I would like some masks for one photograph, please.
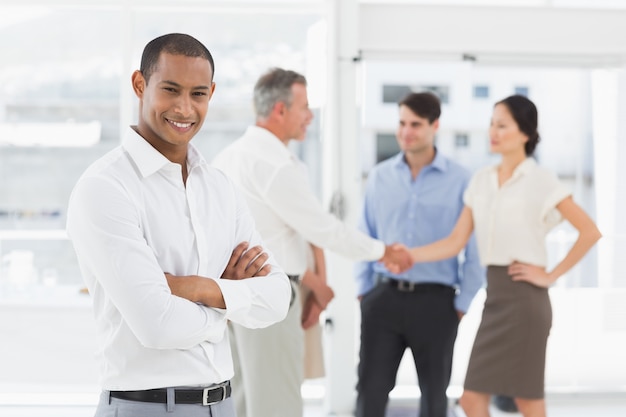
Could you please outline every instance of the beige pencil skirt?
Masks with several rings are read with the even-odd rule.
[[[552,309],[547,289],[537,287],[526,282],[516,282],[508,275],[506,266],[489,266],[487,270],[487,294],[481,321],[472,350],[464,386],[466,390],[531,399],[540,399],[544,397],[544,384],[546,345],[552,322]]]

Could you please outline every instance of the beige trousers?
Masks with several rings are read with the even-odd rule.
[[[301,325],[302,299],[300,288],[295,288],[296,298],[285,319],[265,329],[248,329],[235,324],[229,323],[229,335],[233,357],[235,374],[231,381],[235,406],[238,417],[303,417],[303,403],[301,393],[301,386],[304,378],[318,378],[324,376],[324,369],[321,339],[321,326],[317,325],[304,332]]]
[[[323,352],[322,339],[322,327],[319,323],[304,331],[304,379],[312,379],[324,377],[325,373]],[[309,296],[310,292],[306,287],[301,287],[302,303]]]

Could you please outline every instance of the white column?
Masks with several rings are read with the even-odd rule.
[[[136,117],[137,110],[134,99],[135,97],[132,90],[131,79],[132,70],[139,69],[139,62],[133,63],[133,46],[134,40],[132,36],[132,25],[133,21],[132,17],[134,12],[130,2],[125,2],[120,9],[121,18],[120,41],[120,45],[122,53],[122,71],[120,79],[120,110],[119,141],[121,142],[124,135],[129,125],[136,123]]]
[[[598,281],[599,287],[604,288],[610,287],[616,277],[616,264],[615,260],[616,250],[619,245],[619,235],[626,233],[618,227],[618,213],[623,213],[625,206],[624,197],[619,196],[626,194],[626,190],[622,188],[621,193],[619,175],[626,175],[624,164],[619,165],[618,161],[626,157],[626,148],[619,143],[620,120],[619,115],[624,106],[620,106],[620,90],[624,92],[624,76],[614,70],[594,70],[592,76],[592,116],[596,194],[596,220],[599,227],[604,236],[598,244]]]
[[[621,257],[626,251],[626,215],[626,179],[626,151],[626,120],[624,116],[626,113],[626,67],[622,67],[618,74],[619,80],[618,86],[617,109],[618,121],[616,142],[617,144],[615,182],[616,182],[614,191],[616,196],[615,207],[615,244],[614,248],[617,257],[614,261],[614,275],[612,281],[612,287],[624,288],[626,285],[626,267]]]
[[[615,258],[613,260],[613,275],[611,278],[611,287],[616,288],[624,288],[626,285],[626,267],[622,257],[626,252],[626,214],[626,162],[626,120],[624,116],[626,113],[626,66],[623,66],[617,73],[618,84],[617,85],[617,99],[615,112],[617,125],[616,132],[616,153],[612,157],[615,164],[614,179],[614,187],[613,192],[615,196],[614,219],[615,217],[614,230],[605,232],[607,234],[611,233],[613,238]]]
[[[334,201],[339,202],[339,211],[345,222],[355,226],[361,199],[357,139],[358,114],[355,103],[356,93],[356,65],[352,58],[357,57],[358,13],[357,0],[327,0],[328,33],[327,100],[322,116],[323,142],[323,188],[326,202],[338,196]],[[327,312],[327,318],[333,323],[326,326],[325,341],[326,362],[328,373],[324,406],[326,414],[341,415],[352,415],[355,402],[356,367],[356,331],[355,316],[356,308],[355,287],[352,274],[353,262],[327,251],[328,275],[336,295]]]

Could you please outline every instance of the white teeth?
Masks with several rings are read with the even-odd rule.
[[[191,123],[182,123],[171,121],[169,122],[173,124],[173,125],[179,128],[187,128],[191,126]]]

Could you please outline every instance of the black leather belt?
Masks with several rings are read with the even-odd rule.
[[[180,389],[175,389],[174,400],[176,404],[199,404],[209,406],[220,402],[230,397],[231,393],[230,380],[215,387],[192,389],[194,388]],[[167,389],[163,388],[159,389],[155,389],[135,391],[110,391],[110,397],[133,401],[157,403],[167,403]]]
[[[454,291],[453,287],[444,284],[434,283],[417,283],[405,280],[399,280],[394,278],[379,274],[376,275],[377,281],[384,283],[393,287],[403,292],[431,292],[450,291]]]
[[[288,279],[294,283],[294,284],[299,285],[300,283],[300,276],[298,275],[287,275]],[[296,294],[294,289],[292,285],[291,290],[291,296],[289,306],[290,309],[295,300]]]

